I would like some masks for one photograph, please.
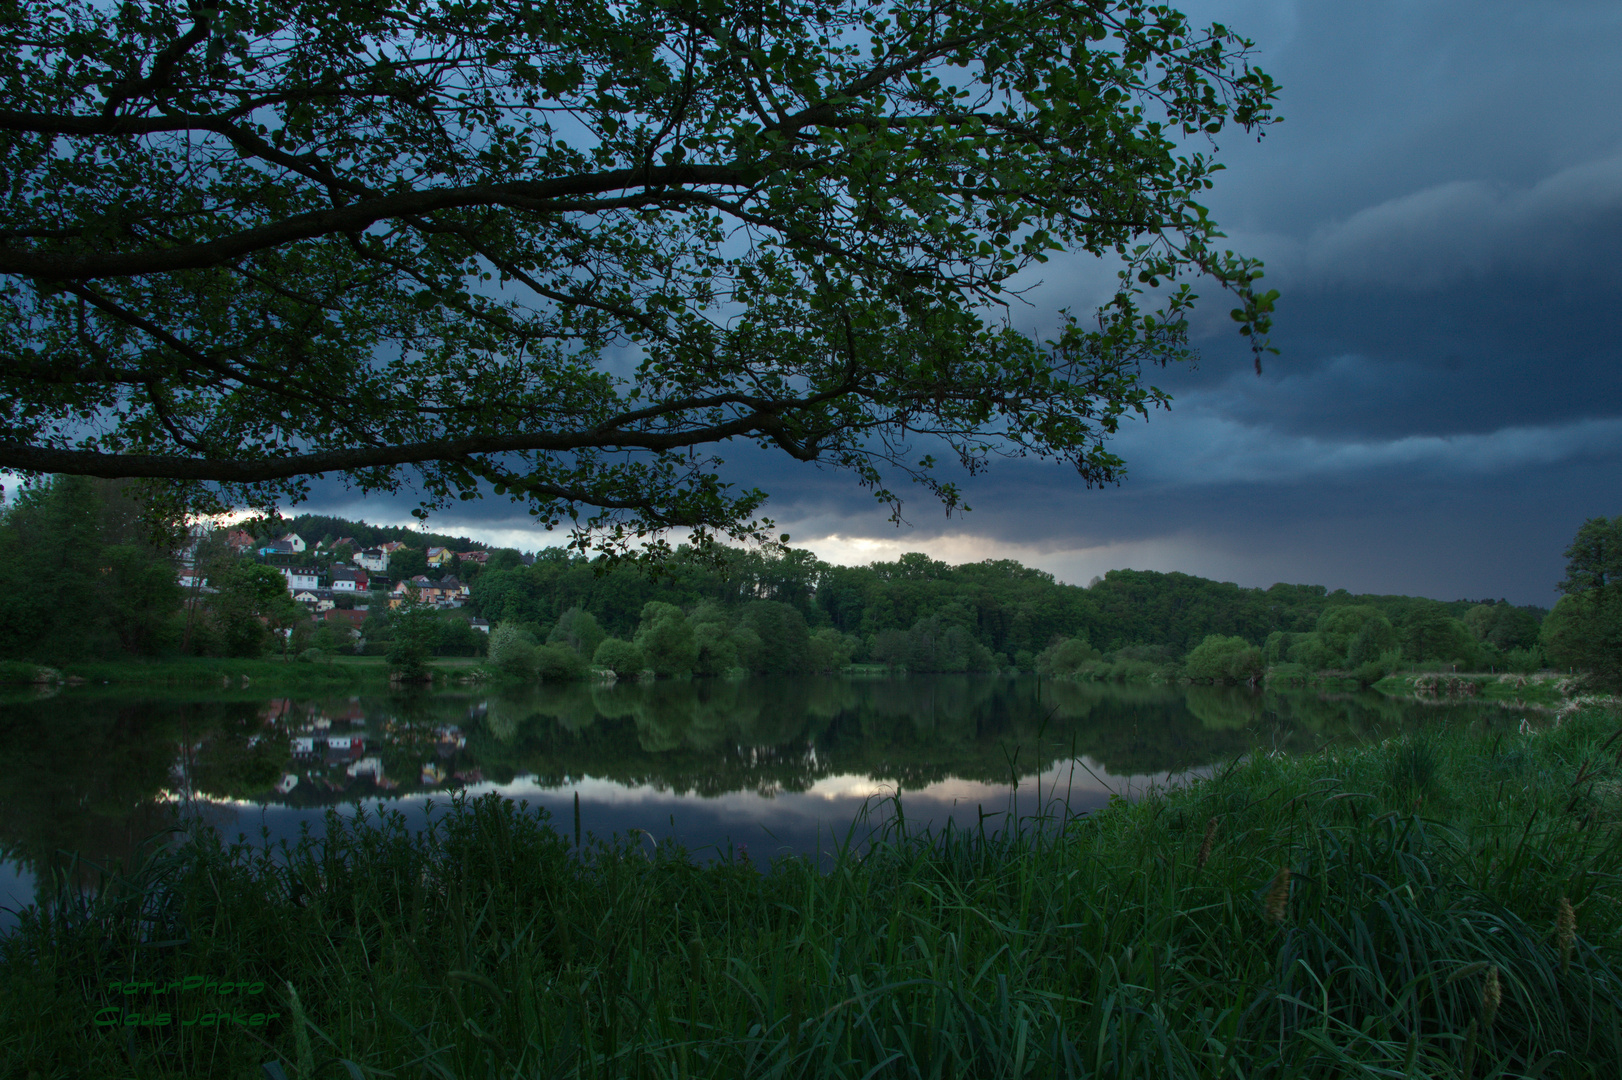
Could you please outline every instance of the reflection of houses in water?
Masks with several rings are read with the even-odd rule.
[[[347,765],[362,758],[365,752],[365,738],[360,736],[329,735],[326,740],[325,754],[323,756],[324,763],[329,766]]]
[[[398,783],[386,777],[383,763],[381,758],[376,756],[368,756],[360,759],[347,767],[346,772],[350,778],[370,777],[377,786],[387,789],[398,787]]]
[[[449,758],[466,746],[466,737],[456,725],[442,725],[434,729],[436,754],[442,758]]]
[[[458,723],[413,723],[379,709],[369,710],[357,696],[347,702],[303,703],[277,702],[264,712],[278,717],[277,727],[289,740],[291,772],[274,788],[290,804],[331,801],[334,796],[352,795],[357,782],[390,791],[413,784],[407,764],[388,756],[392,753],[420,754],[429,760],[421,766],[420,780],[423,787],[483,782],[483,772],[463,758],[469,741]],[[388,776],[391,767],[396,773],[405,772],[398,779]]]

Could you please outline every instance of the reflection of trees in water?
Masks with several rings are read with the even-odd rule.
[[[42,889],[73,863],[67,851],[82,856],[71,885],[83,888],[95,882],[95,865],[127,867],[141,842],[178,822],[178,806],[167,793],[204,783],[266,788],[280,775],[276,751],[254,742],[260,702],[129,702],[67,697],[9,703],[0,709],[0,743],[7,766],[7,797],[0,801],[0,847],[34,874]]]
[[[597,714],[590,726],[554,722],[562,696],[544,689],[530,692],[531,714],[516,736],[474,743],[480,764],[498,759],[509,769],[532,772],[543,785],[586,775],[683,793],[714,794],[742,790],[803,790],[822,776],[852,774],[913,787],[955,777],[996,783],[1044,769],[1075,754],[1087,756],[1116,775],[1177,772],[1237,756],[1261,739],[1274,746],[1283,734],[1294,743],[1317,745],[1326,735],[1373,728],[1386,714],[1356,701],[1290,706],[1271,696],[1230,688],[1097,684],[945,675],[891,680],[775,679],[624,683],[591,691]]]
[[[425,761],[443,768],[446,783],[478,774],[501,783],[528,772],[543,786],[559,786],[585,776],[697,795],[804,790],[822,777],[851,774],[912,788],[955,777],[999,784],[1079,754],[1118,776],[1178,772],[1235,757],[1258,745],[1301,753],[1333,740],[1352,741],[1392,734],[1412,725],[1455,722],[1478,714],[1481,706],[1424,707],[1376,694],[1256,693],[1238,689],[1059,682],[961,675],[876,680],[794,677],[550,686],[487,693],[411,693],[355,699],[285,702],[175,698],[134,703],[70,694],[0,708],[0,743],[10,768],[7,799],[0,803],[0,844],[35,871],[51,867],[57,851],[74,849],[97,861],[125,859],[137,842],[173,820],[173,805],[160,794],[183,785],[174,772],[178,761],[196,794],[306,807],[412,794],[438,786],[418,777]],[[391,792],[345,774],[343,767],[292,761],[288,737],[320,716],[332,720],[331,734],[365,733],[367,755],[382,759]],[[468,735],[465,749],[447,749],[438,731],[456,724]],[[288,768],[305,777],[292,791],[278,796],[273,785]]]

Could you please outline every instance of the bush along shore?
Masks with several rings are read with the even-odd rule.
[[[1611,1077],[1621,1056],[1622,720],[1591,708],[1539,725],[1509,717],[1296,759],[1257,754],[1182,787],[1085,815],[988,819],[978,828],[914,833],[897,803],[875,839],[812,858],[780,858],[765,872],[729,854],[704,863],[643,836],[597,841],[496,797],[453,801],[417,833],[394,811],[328,827],[293,844],[224,843],[205,830],[156,851],[129,872],[30,912],[0,944],[0,1073],[11,1076],[741,1077]]]

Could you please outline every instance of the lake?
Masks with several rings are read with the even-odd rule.
[[[16,694],[0,704],[0,753],[9,773],[0,818],[0,905],[13,909],[32,902],[39,873],[68,865],[67,851],[99,865],[128,859],[142,841],[186,816],[201,819],[228,837],[294,837],[306,825],[319,831],[325,811],[383,802],[417,819],[457,791],[501,793],[547,810],[560,831],[580,826],[587,834],[673,838],[701,856],[738,850],[761,865],[781,853],[815,854],[894,816],[897,795],[908,826],[978,825],[983,815],[1029,814],[1057,799],[1078,813],[1202,772],[1257,748],[1289,754],[1390,735],[1417,724],[1465,722],[1486,706],[1420,704],[1374,694],[1263,693],[1231,688],[1054,682],[1030,676],[963,676],[751,678],[271,699],[250,689],[136,694],[86,686],[36,698]],[[15,925],[15,914],[0,911],[0,926]]]

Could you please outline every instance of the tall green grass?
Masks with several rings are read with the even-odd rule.
[[[21,1076],[258,1076],[269,1061],[289,1077],[1343,1077],[1613,1076],[1622,1057],[1622,985],[1617,972],[1622,756],[1616,719],[1593,711],[1541,731],[1510,722],[1292,759],[1259,755],[1188,786],[1077,818],[1055,813],[927,834],[907,830],[901,804],[871,844],[849,840],[822,858],[782,858],[765,873],[729,856],[704,865],[641,834],[584,845],[525,807],[491,798],[453,802],[416,833],[397,812],[329,824],[294,844],[228,844],[200,831],[89,896],[65,894],[0,943],[0,1073]],[[278,1020],[265,1029],[95,1028],[111,980],[167,981],[190,975],[261,982]],[[180,992],[165,1000],[180,1013],[191,1007]]]

